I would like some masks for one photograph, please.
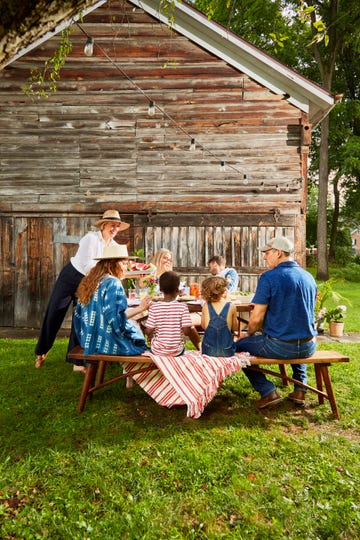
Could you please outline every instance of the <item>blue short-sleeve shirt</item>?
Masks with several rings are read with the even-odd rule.
[[[316,282],[310,273],[303,269],[294,261],[287,261],[266,272],[260,276],[257,288],[252,303],[257,304],[264,304],[268,306],[265,316],[263,327],[263,333],[273,337],[287,341],[295,339],[301,339],[316,335],[314,320],[314,312],[317,290]]]

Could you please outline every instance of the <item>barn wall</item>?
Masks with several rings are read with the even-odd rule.
[[[98,216],[90,217],[68,217],[59,216],[48,218],[14,218],[0,221],[4,225],[1,230],[1,270],[0,295],[2,299],[0,315],[0,326],[28,327],[39,328],[54,281],[62,268],[76,251],[79,239],[90,229]],[[294,240],[294,224],[265,226],[249,225],[244,226],[237,215],[227,217],[224,224],[204,224],[200,226],[195,224],[199,220],[198,216],[182,216],[183,225],[154,223],[150,225],[138,216],[123,215],[122,218],[132,224],[131,229],[120,234],[116,239],[120,243],[127,243],[130,254],[136,249],[143,249],[146,262],[150,262],[154,253],[161,247],[166,247],[174,253],[174,268],[188,284],[194,281],[201,282],[208,274],[208,259],[215,254],[225,254],[228,264],[236,268],[240,278],[239,289],[245,291],[255,291],[259,274],[264,270],[264,264],[258,247],[276,234],[285,234]],[[10,251],[5,254],[2,246],[11,246]],[[64,325],[70,326],[70,312]]]
[[[82,28],[95,39],[94,57],[85,57],[83,51],[86,38],[80,27],[73,25],[71,35],[73,49],[61,73],[56,92],[45,99],[31,99],[21,91],[33,66],[42,67],[45,60],[52,56],[60,40],[56,35],[0,72],[0,265],[1,289],[0,326],[38,326],[56,275],[74,252],[78,240],[105,209],[117,208],[124,219],[133,223],[127,237],[119,240],[128,242],[130,249],[143,248],[147,256],[161,246],[170,248],[175,254],[176,268],[191,280],[206,274],[208,256],[221,251],[243,276],[241,288],[252,289],[263,267],[255,246],[278,231],[285,232],[294,238],[299,262],[304,263],[307,159],[309,138],[302,135],[308,126],[307,116],[283,99],[125,1],[113,0],[87,16],[81,23]],[[154,116],[148,114],[149,96],[157,106]],[[191,138],[196,138],[195,150],[190,149]]]

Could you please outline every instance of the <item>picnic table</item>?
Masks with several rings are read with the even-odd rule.
[[[244,315],[250,313],[253,308],[253,304],[249,302],[243,302],[240,300],[230,300],[236,307],[238,320],[239,324],[238,329],[238,336],[241,332],[243,324],[247,324],[248,320]],[[203,301],[194,299],[195,300],[185,300],[188,306],[190,313],[201,313],[203,304]],[[180,296],[179,300],[182,301]]]

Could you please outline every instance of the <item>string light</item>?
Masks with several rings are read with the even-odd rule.
[[[185,134],[190,140],[189,150],[194,151],[196,147],[195,139],[180,125],[164,110],[158,105],[155,106],[155,102],[145,93],[143,89],[136,84],[127,74],[118,63],[116,63],[98,43],[94,42],[93,38],[84,30],[78,21],[75,21],[79,29],[87,36],[87,40],[84,51],[87,56],[92,56],[94,44],[106,59],[136,88],[138,92],[142,94],[149,101],[148,113],[151,117],[155,115],[156,110],[172,123],[177,129]],[[243,182],[246,186],[248,183],[247,175],[242,173],[241,171],[234,166],[228,163],[227,162],[225,167],[225,161],[219,159],[219,157],[202,144],[197,143],[197,145],[201,150],[214,158],[215,160],[220,161],[220,169],[223,173],[226,170],[230,169],[243,176]],[[264,182],[262,182],[259,189],[264,190]],[[278,185],[276,187],[277,191],[281,191]]]
[[[89,57],[93,55],[93,47],[94,43],[93,39],[89,36],[88,35],[86,43],[84,47],[84,54]]]
[[[97,43],[96,45],[107,59],[127,80],[133,84],[140,93],[149,100],[148,113],[149,116],[154,116],[157,109],[181,131],[190,138],[189,151],[195,151],[196,147],[196,142],[194,138],[167,113],[157,105],[155,108],[155,102],[149,98],[143,90],[126,74],[122,68],[109,57],[105,50],[101,48]],[[77,25],[83,33],[88,37],[84,49],[84,53],[88,56],[92,56],[93,54],[94,41],[81,26],[77,21]],[[224,173],[227,167],[238,173],[242,173],[237,168],[229,164],[225,164],[225,161],[221,160],[220,163],[220,171]],[[302,186],[303,177],[292,179],[293,189],[300,189]],[[200,144],[199,147],[217,160],[217,156],[208,149],[204,145]],[[243,173],[243,184],[247,186],[248,182],[247,175]],[[265,182],[260,182],[259,191],[263,191],[265,187]],[[275,187],[277,193],[281,191],[280,187],[277,183]],[[282,99],[288,99],[289,95],[285,94]],[[290,190],[289,184],[286,184],[286,191]]]
[[[148,110],[148,115],[150,116],[154,116],[155,114],[155,105],[154,101],[150,100]]]

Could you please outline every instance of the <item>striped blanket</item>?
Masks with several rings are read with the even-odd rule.
[[[225,378],[250,364],[250,353],[237,353],[231,357],[212,357],[204,355],[197,351],[188,351],[183,355],[176,357],[165,355],[148,354],[159,368],[148,373],[140,373],[132,377],[158,404],[169,408],[179,405],[187,405],[187,416],[193,418],[199,418],[206,406],[216,394],[220,384]],[[125,372],[147,366],[137,363],[124,363]]]

